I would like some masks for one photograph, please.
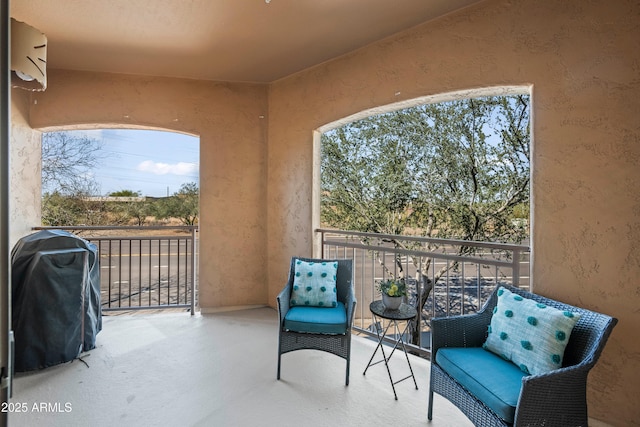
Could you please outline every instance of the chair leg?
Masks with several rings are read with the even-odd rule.
[[[351,342],[351,335],[350,330],[348,330],[343,339],[342,343],[347,346],[346,359],[346,381],[345,383],[347,387],[349,384],[350,368],[350,364]]]
[[[428,420],[431,421],[432,419],[433,400],[433,392],[430,387],[429,394],[428,415]]]
[[[278,344],[278,355],[277,374],[277,380],[280,380],[281,364],[282,346],[282,342],[281,331],[279,331]]]
[[[278,353],[278,357],[277,374],[277,380],[280,380],[281,362],[281,353]]]
[[[278,330],[278,374],[276,377],[276,379],[280,380],[280,360],[282,357],[282,328],[281,328],[279,329]]]
[[[350,385],[349,384],[350,366],[350,358],[347,358],[346,363],[346,386]]]

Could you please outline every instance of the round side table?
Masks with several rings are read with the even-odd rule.
[[[375,324],[380,318],[382,327],[375,329],[378,337],[378,343],[363,373],[365,375],[369,367],[384,362],[386,367],[394,394],[395,400],[398,400],[395,388],[395,384],[412,377],[416,390],[418,389],[417,383],[412,369],[405,345],[404,336],[412,320],[417,316],[417,312],[415,308],[403,302],[397,310],[387,309],[380,299],[370,304],[370,308]],[[393,355],[395,351],[399,346],[402,348],[411,374],[394,382],[390,371],[388,362]],[[393,346],[389,355],[387,356],[384,349],[383,342],[392,325],[395,332],[395,337]],[[375,362],[372,362],[379,348],[382,354],[382,359]],[[406,322],[402,333],[399,322]],[[386,326],[383,324],[386,319]]]

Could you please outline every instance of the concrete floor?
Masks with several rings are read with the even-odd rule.
[[[427,422],[429,361],[412,356],[411,361],[419,386],[417,391],[410,379],[396,384],[398,400],[394,399],[388,376],[383,363],[369,368],[365,377],[362,373],[375,347],[375,342],[363,337],[353,337],[350,385],[344,386],[345,362],[336,356],[317,351],[305,350],[285,354],[282,359],[282,380],[276,381],[277,355],[277,312],[269,308],[256,309],[191,316],[187,313],[168,313],[104,317],[103,331],[97,336],[97,348],[82,355],[83,362],[78,360],[39,371],[19,374],[15,380],[11,403],[14,410],[23,409],[9,414],[9,426],[93,426],[325,426],[472,426],[463,414],[444,399],[436,394],[433,421]],[[392,359],[392,373],[397,380],[409,374],[406,362],[397,352]]]

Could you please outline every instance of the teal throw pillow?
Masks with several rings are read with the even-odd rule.
[[[291,306],[337,307],[337,298],[336,279],[338,263],[334,261],[332,262],[310,262],[299,260],[295,261],[294,279],[290,302]]]
[[[501,287],[498,291],[498,301],[493,313],[489,329],[488,337],[482,347],[516,364],[525,373],[536,375],[562,367],[564,352],[573,328],[580,317],[580,313],[560,310],[521,296]]]

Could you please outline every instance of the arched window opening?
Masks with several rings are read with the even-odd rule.
[[[417,352],[428,352],[431,317],[476,312],[498,284],[529,287],[530,184],[531,132],[529,87],[478,90],[420,99],[364,112],[320,128],[314,138],[317,160],[315,169],[314,220],[320,232],[319,252],[326,258],[353,258],[356,264],[354,285],[359,304],[366,308],[373,300],[380,299],[381,283],[391,280],[402,285],[404,300],[420,313],[407,332],[407,339]],[[376,329],[371,316],[364,309],[355,321],[356,328],[368,334]]]
[[[195,225],[198,217],[199,175],[199,137],[166,131],[118,129],[60,131],[44,133],[42,140],[42,225],[58,226],[81,225],[119,225],[174,224]]]
[[[504,96],[487,96],[424,104],[368,116],[343,125],[322,134],[320,167],[321,225],[339,229],[388,234],[418,235],[430,237],[512,243],[521,243],[528,238],[530,159],[529,96],[525,94]]]
[[[199,137],[158,130],[93,129],[89,130],[69,130],[44,133],[42,139],[42,225],[80,236],[95,245],[96,257],[90,262],[99,267],[99,280],[92,273],[89,279],[103,311],[114,310],[176,308],[195,312],[198,269],[197,260],[197,227],[199,216]]]

